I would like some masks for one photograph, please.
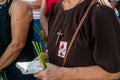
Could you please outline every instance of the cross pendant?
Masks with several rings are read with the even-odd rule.
[[[60,38],[60,36],[64,35],[63,34],[61,28],[59,32],[57,32],[58,37],[57,35],[57,39],[55,45],[57,45]]]

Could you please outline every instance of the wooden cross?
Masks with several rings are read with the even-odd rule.
[[[57,45],[60,38],[60,36],[64,35],[63,34],[61,28],[59,32],[57,32],[58,37],[57,35],[57,39],[55,45]]]

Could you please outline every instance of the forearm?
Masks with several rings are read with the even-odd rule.
[[[45,31],[46,37],[48,34],[48,21],[46,15],[46,0],[42,0],[41,4],[40,13],[40,22],[42,26],[44,33]]]
[[[43,30],[47,37],[48,33],[48,21],[44,13],[41,13],[40,16],[40,22],[42,26]]]
[[[19,55],[23,47],[23,45],[21,44],[10,44],[7,48],[3,54],[0,59],[0,71],[6,67],[14,61]]]
[[[71,68],[62,68],[61,70],[63,71],[64,75],[63,80],[110,80],[118,78],[120,75],[120,73],[109,73],[103,70],[101,67],[97,66],[88,66],[90,67],[85,67]]]

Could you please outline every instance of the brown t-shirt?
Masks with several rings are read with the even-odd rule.
[[[109,72],[119,72],[120,70],[120,28],[120,24],[115,15],[114,10],[106,6],[101,5],[97,3],[95,3],[90,10],[76,38],[73,45],[67,58],[66,66],[69,67],[81,67],[94,65],[98,65],[102,67],[104,69]],[[90,0],[85,0],[85,1],[73,8],[68,10],[63,10],[63,8],[61,6],[62,1],[54,6],[53,7],[51,13],[49,17],[49,32],[47,44],[48,44],[48,48],[49,52],[50,62],[59,66],[61,66],[63,62],[63,58],[58,56],[58,52],[60,43],[60,41],[64,41],[68,43],[67,47],[73,35],[80,20],[85,12],[87,8],[91,2]],[[57,45],[55,45],[55,44],[57,37],[57,33],[61,28],[64,36],[61,36]]]

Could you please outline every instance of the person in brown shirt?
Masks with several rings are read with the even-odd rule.
[[[120,76],[120,28],[120,24],[113,9],[110,4],[107,0],[101,0],[102,4],[98,2],[95,2],[92,6],[88,12],[87,17],[86,17],[82,26],[79,31],[73,44],[67,57],[67,60],[65,66],[62,66],[66,51],[73,35],[83,15],[88,7],[92,1],[93,0],[63,0],[56,4],[54,5],[52,9],[49,17],[48,26],[48,37],[47,44],[49,59],[49,63],[47,63],[47,68],[44,70],[33,75],[43,80],[109,80],[118,79]],[[61,34],[57,43],[56,42],[58,37],[58,33]]]

